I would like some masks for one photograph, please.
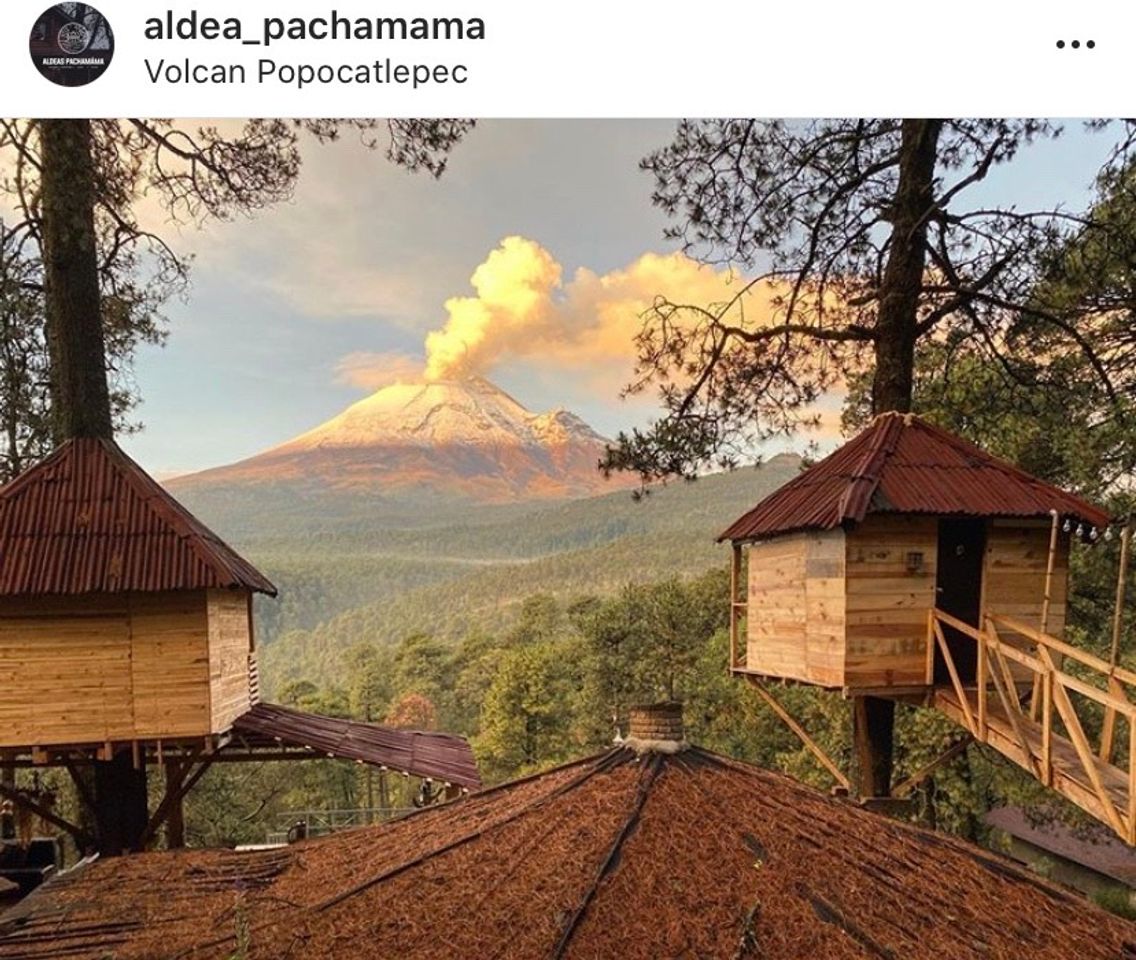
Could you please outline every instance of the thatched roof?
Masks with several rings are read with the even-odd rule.
[[[1136,928],[995,855],[955,839],[894,822],[770,772],[695,749],[641,757],[620,749],[420,813],[383,827],[366,828],[267,852],[242,854],[226,851],[158,853],[97,862],[43,887],[0,926],[0,958],[227,958],[237,955],[255,960],[281,957],[434,960],[438,957],[645,960],[664,958],[973,960],[1119,960],[1136,957]]]

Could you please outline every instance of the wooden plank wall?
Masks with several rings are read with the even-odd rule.
[[[934,604],[938,522],[934,517],[871,515],[847,535],[847,627],[845,681],[848,687],[870,688],[923,684],[926,676],[926,641],[928,612]],[[917,573],[908,572],[908,553],[923,553],[923,568]]]
[[[806,538],[804,534],[791,534],[751,545],[748,553],[747,632],[746,666],[748,670],[768,676],[805,680],[809,679],[806,658],[806,597],[805,586]]]
[[[205,598],[199,591],[162,594],[135,594],[130,599],[132,674],[135,705],[135,736],[150,738],[199,735],[209,730],[209,708],[207,632]]]
[[[808,676],[814,682],[826,686],[841,686],[844,682],[846,612],[846,543],[843,529],[810,533],[806,539],[806,594],[807,624],[806,655]]]
[[[1051,529],[1050,523],[1043,521],[1032,523],[1026,520],[993,520],[988,528],[987,549],[985,564],[984,608],[988,614],[1009,617],[1036,629],[1040,627]],[[1060,531],[1055,560],[1047,634],[1061,639],[1065,628],[1070,535]]]
[[[0,606],[0,743],[13,746],[49,743],[94,742],[130,737],[133,731],[128,610],[123,598],[97,598],[80,611],[72,600],[54,599],[34,602],[6,601]]]
[[[171,593],[142,596],[63,597],[0,601],[0,745],[16,746],[93,743],[161,735],[203,734],[208,728],[208,692],[204,594]]]
[[[751,545],[748,558],[749,577],[747,603],[747,669],[768,676],[800,680],[827,686],[840,686],[841,676],[844,604],[844,533],[840,530],[818,533],[792,534]]]
[[[249,655],[252,649],[252,638],[250,630],[250,598],[244,591],[210,590],[208,597],[209,665],[212,725],[214,731],[226,730],[234,720],[250,708]]]

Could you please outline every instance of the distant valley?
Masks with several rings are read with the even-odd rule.
[[[505,629],[525,597],[542,592],[564,597],[615,591],[626,583],[699,573],[726,560],[726,551],[714,538],[732,519],[801,470],[800,457],[780,454],[763,465],[659,487],[640,500],[632,498],[630,478],[607,482],[596,468],[605,440],[568,412],[537,418],[484,380],[468,386],[404,388],[398,396],[382,391],[300,438],[250,460],[171,481],[168,486],[192,510],[255,563],[280,587],[280,599],[259,601],[258,622],[266,687],[299,677],[327,684],[342,676],[341,654],[356,642],[392,643],[418,632],[455,640],[468,631]]]

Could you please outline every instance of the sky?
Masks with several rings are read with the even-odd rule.
[[[248,218],[196,228],[163,228],[177,250],[195,255],[188,297],[168,306],[170,337],[165,348],[142,348],[134,374],[143,402],[135,414],[144,427],[123,444],[147,468],[163,478],[247,457],[309,429],[392,379],[455,375],[473,365],[535,412],[566,406],[606,435],[649,421],[656,409],[650,397],[622,402],[618,391],[631,374],[637,317],[657,292],[712,299],[738,279],[688,262],[663,235],[666,218],[651,202],[651,178],[637,168],[641,157],[670,139],[675,124],[661,121],[483,121],[455,149],[442,179],[406,173],[349,137],[331,145],[304,144],[303,167],[293,199]],[[1029,205],[1083,201],[1106,144],[1073,125],[1066,137],[1030,149],[980,188],[994,200]]]

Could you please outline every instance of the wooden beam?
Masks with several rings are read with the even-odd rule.
[[[1108,763],[1112,763],[1118,711],[1112,706],[1106,706],[1102,728],[1099,755],[1101,759]],[[1111,674],[1108,678],[1108,691],[1111,696],[1127,701],[1128,699],[1126,688]],[[1130,725],[1133,718],[1129,717]]]
[[[1041,779],[1042,773],[1025,733],[1019,716],[1021,708],[1017,697],[1011,694],[1015,689],[1011,672],[996,642],[991,644],[1002,671],[1002,680],[997,673],[991,669],[990,676],[1003,708],[1026,759],[1031,773],[1036,779]],[[1003,689],[1003,681],[1007,685]]]
[[[175,782],[168,780],[165,795],[149,821],[141,837],[140,845],[144,850],[166,818],[173,805],[181,801],[188,792],[200,779],[213,763],[213,755],[206,755],[198,764],[197,769],[189,774],[189,770],[202,754],[204,748],[199,748],[191,758],[181,767],[179,779]]]
[[[49,809],[36,802],[19,790],[0,782],[0,796],[26,808],[45,821],[54,825],[68,833],[75,841],[82,853],[91,846],[91,837],[79,827],[62,818]]]
[[[69,757],[64,757],[64,765],[73,783],[80,801],[93,815],[96,810],[95,800],[88,783],[84,781],[73,760]]]
[[[770,708],[801,741],[844,790],[851,792],[851,783],[835,763],[808,734],[780,703],[759,679],[753,676],[745,677]]]
[[[965,718],[968,731],[973,735],[977,734],[974,718],[971,712],[967,695],[958,673],[940,624],[937,619],[933,625],[936,639],[943,657]]]
[[[916,787],[938,768],[965,752],[974,740],[972,734],[967,733],[936,758],[921,768],[915,773],[894,787],[892,791],[892,797],[901,797]]]
[[[1122,531],[1115,601],[1112,622],[1110,655],[1109,662],[1113,671],[1117,667],[1123,630],[1128,568],[1132,533],[1130,517]],[[1117,714],[1111,707],[1106,709],[1101,734],[1100,757],[1111,763],[1114,742]],[[1127,699],[1123,688],[1110,672],[1109,681],[1109,692]]]

